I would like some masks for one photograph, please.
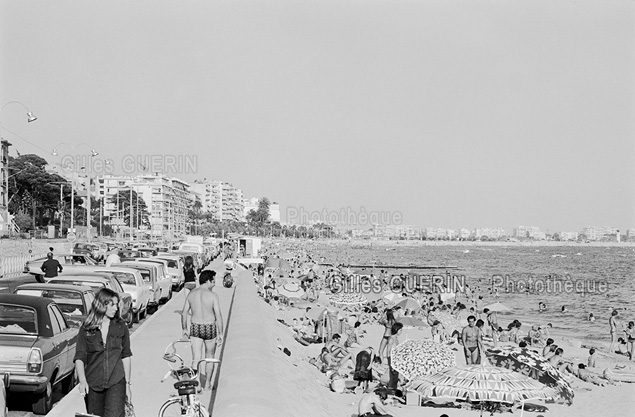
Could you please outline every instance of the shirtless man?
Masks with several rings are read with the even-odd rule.
[[[205,358],[213,358],[218,344],[222,343],[223,323],[218,295],[212,291],[215,284],[215,271],[203,270],[199,277],[200,286],[189,293],[184,304],[181,319],[184,338],[191,338],[192,358],[193,367],[202,359],[203,347],[205,351]],[[201,375],[201,382],[202,388],[209,387],[211,390],[211,380],[215,364],[206,363],[206,373]],[[192,314],[190,331],[187,327],[187,318],[189,314]]]
[[[480,359],[482,348],[482,335],[480,329],[475,326],[476,319],[475,316],[468,316],[468,326],[464,327],[461,334],[461,338],[467,365],[476,364],[480,364]]]
[[[359,402],[358,409],[358,417],[392,417],[392,415],[388,413],[388,410],[384,407],[383,402],[387,397],[387,392],[385,389],[381,389],[377,391],[377,395],[376,393],[370,393],[362,397]]]

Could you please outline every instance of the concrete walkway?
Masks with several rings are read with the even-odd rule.
[[[161,383],[162,379],[169,370],[170,363],[162,359],[165,348],[173,341],[181,337],[180,315],[175,310],[181,311],[184,301],[184,292],[174,293],[173,298],[152,315],[147,318],[131,336],[132,360],[132,400],[137,417],[146,417],[157,416],[161,405],[172,396],[177,394],[173,384],[175,380],[170,377]],[[86,412],[84,402],[76,387],[59,402],[47,416],[52,417],[72,417],[77,412]],[[226,333],[228,325],[227,321],[235,287],[228,289],[222,286],[222,272],[224,268],[223,262],[217,259],[209,265],[207,269],[217,270],[215,292],[219,295],[224,323]],[[183,343],[177,351],[189,365],[191,358],[191,349]],[[201,402],[207,406],[210,401],[210,391],[204,391],[200,396]],[[215,356],[220,357],[220,347]]]

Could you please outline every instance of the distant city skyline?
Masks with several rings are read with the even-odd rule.
[[[57,165],[96,149],[99,159],[111,160],[115,175],[163,172],[192,184],[195,179],[214,178],[236,185],[248,196],[265,196],[280,203],[283,220],[288,205],[308,212],[350,209],[399,216],[402,224],[455,228],[537,226],[551,231],[578,230],[588,225],[613,226],[623,230],[635,226],[635,3],[629,0],[600,1],[447,1],[285,2],[266,0],[238,2],[172,2],[157,0],[90,2],[71,0],[25,4],[5,0],[0,3],[0,135],[13,144],[10,155],[38,153]],[[23,106],[3,104],[19,100],[39,119],[28,124]]]

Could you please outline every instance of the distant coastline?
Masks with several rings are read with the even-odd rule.
[[[635,248],[635,242],[603,242],[591,241],[588,243],[582,243],[567,241],[521,241],[517,242],[499,241],[490,241],[486,242],[476,241],[453,241],[389,240],[365,240],[361,239],[343,240],[335,240],[330,240],[318,241],[321,242],[337,242],[355,247],[355,246],[366,247],[374,246],[381,247],[402,247],[411,246],[415,247],[424,246],[449,246],[472,247],[504,247],[509,246],[532,247],[631,247]]]

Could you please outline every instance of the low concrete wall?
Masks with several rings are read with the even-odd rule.
[[[216,396],[213,403],[213,417],[259,417],[292,415],[286,410],[280,408],[284,405],[278,401],[280,390],[276,381],[276,373],[272,351],[272,342],[266,333],[262,316],[264,305],[257,295],[251,272],[242,271],[238,275],[227,335],[225,343]]]

